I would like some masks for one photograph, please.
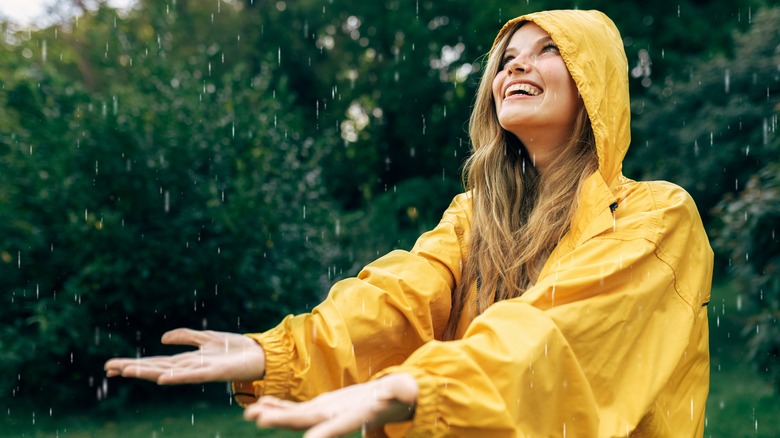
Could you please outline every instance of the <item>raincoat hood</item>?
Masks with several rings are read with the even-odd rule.
[[[546,31],[557,45],[564,61],[581,95],[590,118],[596,142],[600,174],[608,186],[612,186],[621,172],[621,166],[630,142],[630,115],[627,60],[619,32],[612,20],[599,11],[567,10],[553,10],[524,15],[508,21],[499,32],[493,44],[493,51],[498,41],[519,22],[533,22]]]

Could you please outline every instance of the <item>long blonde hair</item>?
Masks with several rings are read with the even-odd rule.
[[[471,287],[477,286],[477,314],[482,313],[492,302],[518,297],[534,284],[546,260],[569,228],[582,182],[598,168],[595,140],[586,109],[582,104],[570,139],[559,156],[547,166],[543,177],[536,171],[526,150],[519,140],[500,126],[492,93],[492,81],[498,72],[500,60],[512,35],[523,23],[519,23],[500,40],[491,51],[477,93],[475,103],[469,123],[472,151],[464,169],[465,186],[472,192],[473,215],[471,236],[468,253],[463,264],[461,280],[453,291],[451,311],[444,339],[454,340],[461,314],[471,306],[466,302]]]

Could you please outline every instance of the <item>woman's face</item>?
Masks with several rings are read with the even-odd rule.
[[[529,148],[531,143],[544,144],[548,147],[561,146],[571,135],[581,104],[577,88],[567,69],[558,49],[547,32],[535,24],[530,22],[523,25],[513,34],[505,51],[502,55],[499,71],[493,81],[492,90],[499,122],[504,129],[514,134]]]

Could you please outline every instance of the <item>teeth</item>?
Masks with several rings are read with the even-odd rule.
[[[533,96],[538,96],[541,92],[541,90],[529,84],[522,83],[518,84],[514,84],[507,88],[505,95],[506,98],[512,95],[520,93]]]

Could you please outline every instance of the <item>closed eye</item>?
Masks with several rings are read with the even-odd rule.
[[[515,57],[511,55],[506,55],[501,61],[499,67],[499,71],[502,71],[508,63],[512,61]]]
[[[542,47],[540,53],[546,53],[548,52],[559,53],[559,49],[557,45],[551,41],[550,41]]]

